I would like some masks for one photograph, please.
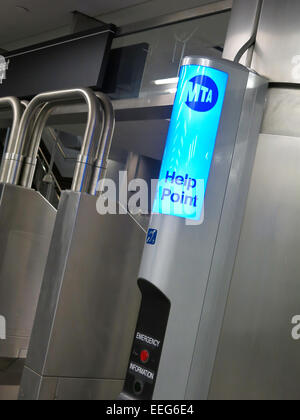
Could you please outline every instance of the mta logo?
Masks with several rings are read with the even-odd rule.
[[[206,76],[196,76],[189,81],[188,86],[188,91],[186,105],[193,110],[199,112],[205,112],[211,110],[216,104],[218,100],[219,94],[218,89],[216,84],[210,77]]]

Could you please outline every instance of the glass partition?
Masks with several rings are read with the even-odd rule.
[[[168,94],[176,92],[177,79],[181,61],[184,56],[189,55],[207,55],[221,57],[230,16],[230,12],[226,12],[217,14],[150,30],[117,38],[113,42],[112,49],[118,49],[143,43],[146,50],[146,61],[141,82],[139,97],[144,97],[157,94]]]

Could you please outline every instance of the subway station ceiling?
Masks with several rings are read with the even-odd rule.
[[[113,23],[120,26],[163,15],[216,2],[216,0],[98,0],[0,0],[0,49],[9,51],[48,40],[67,35],[73,32],[73,12],[77,11],[108,23]]]
[[[114,12],[128,7],[148,2],[148,0],[51,0],[0,0],[0,48],[6,44],[22,38],[26,38],[61,27],[72,24],[72,11],[78,11],[93,17],[108,13]]]

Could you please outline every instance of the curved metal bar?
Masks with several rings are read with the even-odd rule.
[[[112,142],[115,126],[115,115],[113,107],[111,101],[108,96],[100,92],[95,92],[95,94],[99,100],[102,107],[104,111],[103,126],[103,130],[100,142],[97,150],[95,162],[93,175],[90,188],[90,195],[97,195],[97,189],[99,181],[105,177],[106,172],[107,168],[107,164]]]
[[[21,178],[20,185],[31,189],[33,180],[37,162],[37,158],[38,154],[43,131],[48,120],[53,110],[59,103],[46,103],[40,110],[34,122],[34,127],[32,131],[31,139],[27,141],[28,135],[25,142],[25,146],[23,151],[25,156],[24,161]],[[25,150],[27,144],[28,150]]]
[[[27,143],[27,150],[24,150],[24,155],[25,155],[21,178],[20,185],[28,188],[32,187],[38,156],[40,149],[40,145],[42,137],[43,132],[46,126],[47,122],[55,108],[62,106],[68,106],[74,104],[74,101],[67,101],[62,103],[61,101],[58,102],[50,102],[45,104],[40,110],[34,122],[34,127],[32,131],[32,136],[31,141],[25,142],[25,146]],[[60,152],[63,154],[63,151]]]
[[[36,117],[34,129],[32,130],[33,136],[28,146],[28,150],[24,151],[25,155],[24,163],[22,171],[22,175],[20,185],[31,189],[33,180],[37,162],[37,158],[40,148],[40,143],[42,138],[43,130],[45,129],[47,121],[51,115],[55,108],[63,106],[63,107],[71,105],[83,103],[81,101],[75,101],[54,102],[50,102],[44,105],[40,110],[37,117]],[[104,128],[102,123],[101,130],[100,139],[102,139]]]
[[[107,167],[107,162],[110,150],[115,124],[115,117],[112,104],[109,98],[105,94],[98,92],[94,92],[99,101],[104,113],[103,123],[95,159],[94,171],[91,184],[89,191],[91,195],[96,195],[98,182],[103,178],[104,178]],[[61,102],[50,102],[43,107],[37,116],[34,131],[33,138],[30,144],[30,148],[26,154],[21,184],[29,188],[31,187],[36,165],[36,159],[43,131],[47,121],[54,108],[62,105]],[[68,106],[75,101],[70,102],[64,102],[62,106]],[[75,190],[76,186],[73,182],[72,190]],[[76,100],[76,104],[81,102]],[[74,177],[75,182],[76,177]]]
[[[3,162],[1,166],[0,173],[0,183],[10,183],[11,179],[11,172],[14,166],[18,165],[21,160],[21,156],[17,156],[14,152],[14,145],[17,139],[19,127],[22,115],[22,105],[18,98],[12,97],[5,97],[0,99],[0,107],[10,107],[13,112],[13,121],[9,141],[7,149],[4,156]]]
[[[40,147],[40,143],[42,138],[43,131],[47,122],[47,120],[50,115],[56,107],[61,105],[61,102],[57,103],[48,103],[42,107],[39,113],[34,122],[34,127],[30,134],[35,137],[29,143],[29,151],[26,152],[26,156],[31,155],[37,156],[37,158],[33,160],[25,156],[22,172],[22,177],[20,185],[29,188],[31,188],[35,172],[38,159],[40,154],[49,171],[50,169],[50,165],[47,161]],[[52,176],[55,184],[61,194],[61,188],[53,172],[51,171]]]
[[[34,164],[38,148],[35,146],[39,143],[42,127],[49,116],[50,110],[48,103],[55,103],[55,106],[64,102],[75,101],[79,98],[84,99],[88,107],[88,119],[81,152],[77,159],[73,184],[72,191],[83,192],[88,191],[93,167],[93,158],[95,155],[97,147],[97,140],[101,131],[100,126],[100,113],[96,97],[90,89],[79,88],[75,89],[65,90],[45,93],[36,96],[29,104],[22,118],[18,134],[17,141],[14,146],[14,152],[22,156],[26,147],[27,133],[29,129],[30,123],[38,111],[41,111],[35,122],[35,133],[32,139],[32,146],[30,146],[30,152],[26,157],[27,164]],[[31,176],[26,175],[22,180],[23,185],[30,188]],[[13,174],[15,180],[17,181],[20,175],[20,167]],[[47,105],[41,110],[43,104]]]
[[[23,100],[21,100],[21,105],[26,109],[29,103],[29,101]]]

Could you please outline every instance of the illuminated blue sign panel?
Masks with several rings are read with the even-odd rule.
[[[158,185],[156,198],[154,204],[153,213],[157,213],[181,217],[192,220],[199,221],[201,217],[204,202],[204,198],[216,141],[217,134],[223,106],[228,79],[228,74],[219,70],[207,67],[195,65],[182,66],[179,80],[178,89],[175,101],[164,155]]]

